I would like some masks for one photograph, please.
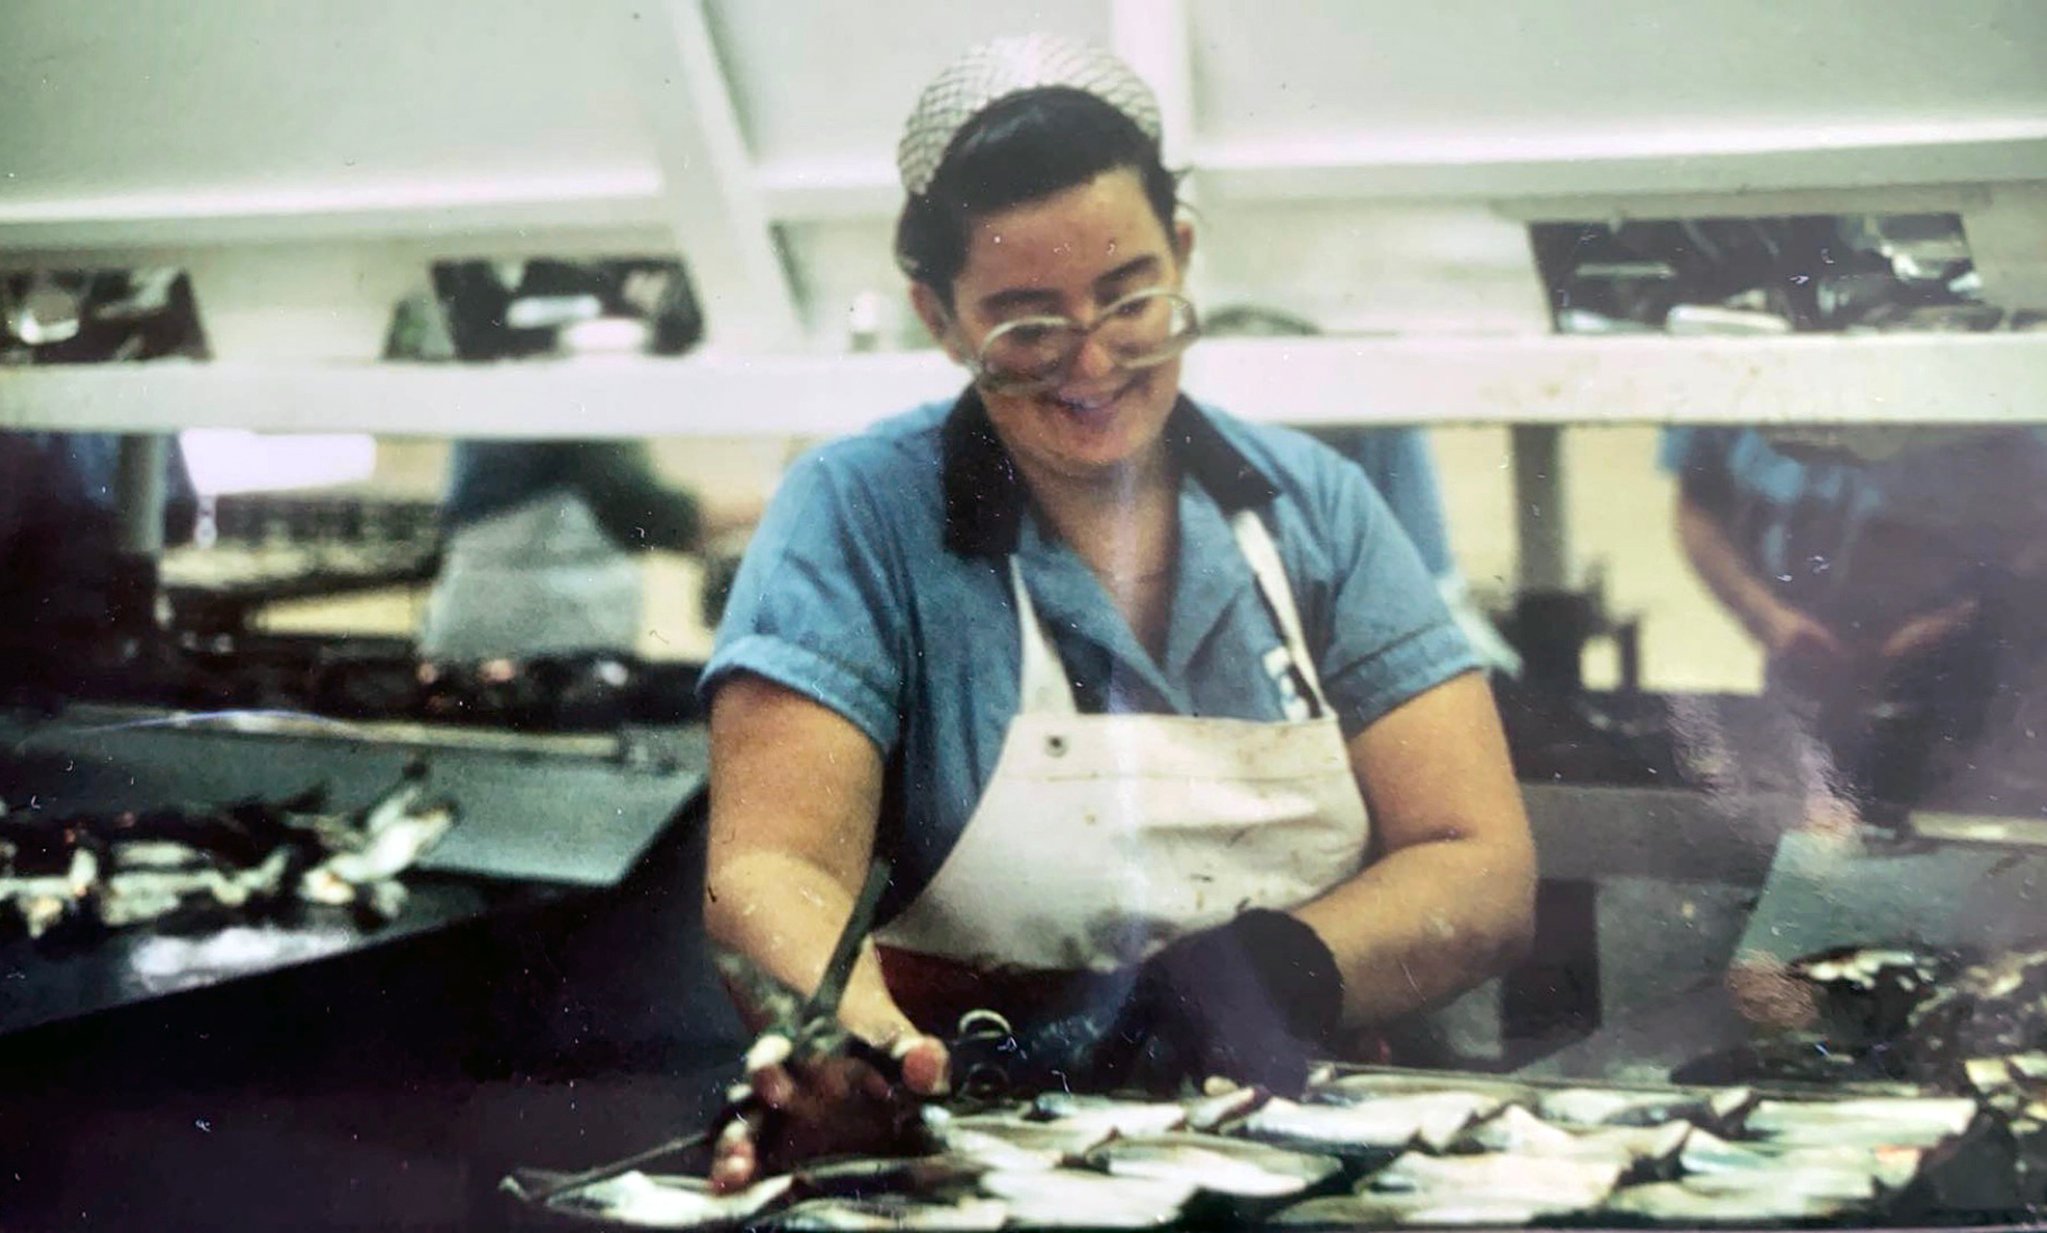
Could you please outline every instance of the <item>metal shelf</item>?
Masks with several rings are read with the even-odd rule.
[[[2047,334],[1942,335],[1752,338],[1451,337],[1209,340],[1188,355],[1184,383],[1189,392],[1248,418],[1291,423],[1438,422],[1537,424],[1608,423],[2047,423]],[[707,352],[682,360],[618,359],[481,365],[172,363],[0,370],[0,428],[96,431],[163,431],[199,427],[477,437],[622,436],[828,436],[851,432],[920,401],[950,396],[962,375],[935,351],[806,357]]]

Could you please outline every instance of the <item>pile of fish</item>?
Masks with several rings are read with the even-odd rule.
[[[368,808],[353,814],[329,811],[317,790],[280,802],[248,802],[215,809],[164,809],[103,815],[53,816],[38,808],[0,810],[0,937],[17,930],[31,938],[74,936],[156,922],[213,921],[225,915],[242,919],[281,914],[304,902],[349,907],[368,923],[388,922],[401,911],[407,894],[399,879],[455,822],[452,806],[428,796],[422,772],[415,770]]]
[[[1931,1162],[1977,1130],[1978,1104],[1967,1098],[1766,1100],[1743,1088],[1636,1091],[1549,1087],[1428,1073],[1325,1068],[1298,1103],[1241,1088],[1174,1103],[1052,1093],[1025,1104],[924,1110],[928,1155],[907,1160],[830,1161],[723,1196],[694,1178],[635,1173],[552,1194],[540,1206],[563,1222],[682,1229],[913,1229],[1241,1227],[1455,1227],[1548,1224],[1683,1224],[1885,1218]],[[509,1184],[515,1195],[547,1193],[551,1177],[531,1174]]]

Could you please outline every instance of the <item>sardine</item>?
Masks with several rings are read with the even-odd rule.
[[[1077,1160],[1110,1137],[1114,1129],[1086,1119],[1067,1121],[1036,1121],[1013,1114],[991,1113],[931,1119],[931,1126],[940,1144],[948,1151],[982,1163],[991,1168],[1018,1171],[1054,1167]]]
[[[1740,1224],[1837,1217],[1857,1209],[1859,1204],[1852,1200],[1801,1193],[1794,1189],[1758,1188],[1728,1192],[1701,1190],[1688,1181],[1651,1183],[1622,1189],[1603,1208],[1606,1213],[1668,1224]]]
[[[1182,1132],[1150,1136],[1114,1139],[1087,1154],[1086,1163],[1111,1175],[1188,1182],[1207,1192],[1245,1198],[1273,1198],[1297,1195],[1329,1179],[1342,1168],[1334,1157],[1308,1154],[1222,1136]]]
[[[1932,1148],[1965,1132],[1978,1116],[1978,1104],[1968,1098],[1871,1098],[1830,1101],[1763,1101],[1751,1112],[1745,1125],[1748,1132],[1782,1147],[1883,1146]]]
[[[1567,1126],[1587,1127],[1610,1126],[1658,1126],[1674,1120],[1683,1120],[1710,1128],[1724,1126],[1755,1101],[1752,1088],[1725,1088],[1703,1093],[1636,1091],[1578,1088],[1543,1093],[1534,1109],[1543,1120]]]
[[[1528,1205],[1553,1214],[1583,1211],[1603,1203],[1618,1187],[1626,1166],[1614,1161],[1528,1156],[1500,1153],[1439,1157],[1410,1152],[1358,1184],[1358,1193],[1393,1193],[1426,1195],[1436,1200],[1481,1201],[1488,1204]]]
[[[1008,1203],[1010,1218],[1019,1225],[1049,1227],[1139,1228],[1165,1225],[1175,1220],[1197,1189],[1189,1183],[1145,1178],[1115,1177],[1093,1172],[1064,1169],[1048,1171],[988,1173],[979,1180],[981,1192]]]
[[[1542,1205],[1508,1200],[1368,1193],[1363,1195],[1325,1196],[1295,1204],[1265,1218],[1262,1223],[1269,1227],[1334,1229],[1449,1228],[1504,1228],[1530,1224],[1550,1214]]]
[[[1245,1115],[1268,1098],[1269,1093],[1258,1087],[1239,1087],[1184,1101],[1186,1129],[1199,1132],[1213,1132],[1227,1122]]]
[[[965,1233],[1002,1228],[1009,1216],[1009,1205],[998,1199],[969,1196],[950,1202],[916,1198],[904,1195],[883,1195],[864,1198],[824,1198],[807,1200],[768,1217],[768,1224],[775,1229],[822,1231],[853,1230],[958,1230]]]
[[[555,1196],[547,1203],[549,1210],[637,1227],[691,1230],[725,1228],[751,1222],[788,1193],[793,1183],[790,1177],[770,1177],[742,1191],[725,1195],[713,1193],[707,1181],[698,1178],[666,1175],[652,1176],[636,1171]]]
[[[1768,1176],[1786,1170],[1808,1169],[1818,1173],[1861,1172],[1889,1191],[1901,1189],[1915,1179],[1926,1154],[1923,1149],[1906,1147],[1867,1147],[1842,1144],[1789,1149],[1769,1142],[1730,1142],[1703,1130],[1694,1130],[1679,1155],[1680,1168],[1691,1178],[1720,1175]]]
[[[1054,1092],[1041,1094],[1032,1104],[1031,1117],[1075,1128],[1083,1127],[1107,1134],[1131,1135],[1154,1134],[1181,1128],[1186,1123],[1187,1109],[1179,1103],[1121,1100],[1096,1095]]]
[[[1502,1105],[1534,1106],[1539,1094],[1538,1089],[1524,1084],[1473,1076],[1450,1076],[1425,1072],[1370,1071],[1340,1074],[1310,1086],[1306,1098],[1309,1103],[1356,1103],[1366,1100],[1397,1096],[1426,1095],[1454,1091],[1490,1099]]]
[[[1601,1127],[1570,1129],[1545,1122],[1520,1107],[1510,1107],[1499,1115],[1475,1126],[1461,1142],[1484,1151],[1617,1162],[1625,1169],[1667,1163],[1677,1156],[1695,1129],[1689,1122],[1675,1121],[1656,1127]]]
[[[1439,1151],[1448,1146],[1469,1124],[1498,1110],[1497,1101],[1467,1093],[1447,1092],[1421,1095],[1392,1097],[1342,1105],[1304,1105],[1275,1097],[1248,1115],[1224,1127],[1228,1132],[1292,1147],[1346,1154],[1404,1149],[1415,1142]]]

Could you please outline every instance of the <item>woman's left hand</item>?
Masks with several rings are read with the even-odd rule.
[[[948,1061],[945,1044],[929,1036],[905,1037],[889,1050],[901,1067],[901,1081],[895,1083],[866,1061],[839,1053],[763,1066],[747,1076],[754,1096],[722,1129],[714,1143],[710,1180],[716,1190],[730,1192],[814,1158],[853,1153],[882,1154],[914,1147],[918,1110],[924,1099],[944,1093]]]

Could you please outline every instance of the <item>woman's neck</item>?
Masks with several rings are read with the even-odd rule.
[[[1177,488],[1177,468],[1166,449],[1157,447],[1141,459],[1102,474],[1081,477],[1039,470],[1018,463],[1036,504],[1058,535],[1100,571],[1123,572],[1119,559],[1140,546],[1141,540],[1153,538],[1143,532],[1163,515],[1170,524]]]

